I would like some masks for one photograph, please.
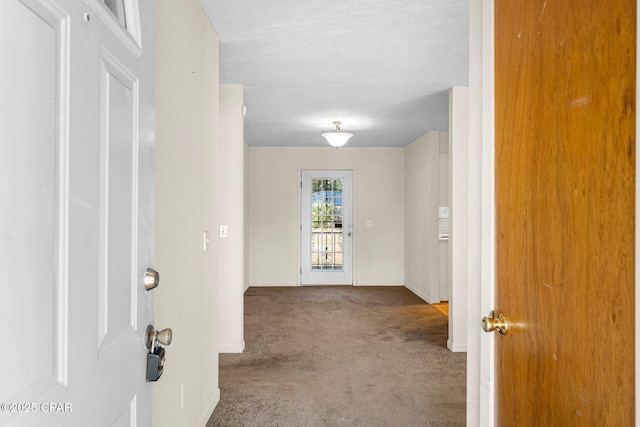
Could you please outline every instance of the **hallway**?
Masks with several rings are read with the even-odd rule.
[[[220,377],[221,399],[207,426],[412,426],[464,426],[465,420],[466,354],[452,353],[446,348],[447,332],[447,317],[441,311],[427,304],[404,287],[340,287],[323,287],[250,288],[245,295],[245,328],[246,348],[243,354],[220,354]]]

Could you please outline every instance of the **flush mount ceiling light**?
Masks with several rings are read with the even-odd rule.
[[[337,148],[343,146],[353,135],[350,133],[341,131],[340,127],[341,123],[340,121],[334,121],[335,130],[329,131],[324,131],[320,134],[327,140],[327,142],[331,145]]]

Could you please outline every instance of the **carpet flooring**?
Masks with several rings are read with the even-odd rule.
[[[466,354],[452,353],[446,348],[447,332],[447,316],[424,302],[404,287],[332,287],[315,287],[250,288],[245,294],[245,352],[241,354],[220,354],[220,380],[221,398],[206,427],[275,426],[464,426],[466,407]]]

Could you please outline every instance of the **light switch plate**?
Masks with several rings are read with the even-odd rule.
[[[203,251],[207,251],[209,246],[210,241],[209,236],[209,232],[210,231],[207,230],[203,231],[202,248]]]
[[[220,225],[219,230],[219,237],[224,238],[226,238],[228,235],[228,226],[226,225]]]

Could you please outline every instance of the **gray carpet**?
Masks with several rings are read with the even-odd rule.
[[[246,348],[244,354],[220,354],[220,379],[221,399],[206,427],[267,426],[465,426],[466,354],[452,353],[446,348],[447,330],[447,317],[403,287],[341,287],[250,288],[245,295],[245,334]]]

